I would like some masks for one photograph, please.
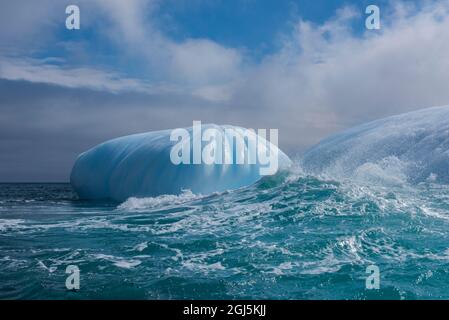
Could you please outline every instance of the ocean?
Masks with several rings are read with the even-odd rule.
[[[449,189],[447,185],[428,182],[412,185],[405,183],[387,184],[377,181],[338,180],[305,174],[299,170],[290,170],[261,180],[254,185],[236,190],[208,195],[195,195],[188,191],[178,196],[168,195],[151,198],[131,198],[123,203],[80,201],[69,184],[0,184],[0,299],[449,299]],[[66,268],[70,265],[78,266],[80,274],[80,289],[75,291],[66,289]],[[379,268],[379,289],[370,289],[366,287],[367,269],[371,264]]]

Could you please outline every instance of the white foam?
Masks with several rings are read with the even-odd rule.
[[[43,261],[39,260],[38,263],[39,266],[50,273],[52,273],[57,270],[57,267],[51,266],[53,267],[47,267],[44,263]]]
[[[350,177],[357,176],[363,179],[380,180],[390,183],[401,183],[405,180],[415,183],[426,181],[429,177],[438,183],[449,183],[449,106],[424,109],[379,120],[358,126],[327,138],[306,152],[302,160],[303,165],[307,172],[312,172],[316,174],[325,174],[338,177]]]
[[[165,206],[182,204],[183,203],[201,198],[203,196],[194,194],[189,190],[185,190],[179,195],[163,195],[156,197],[150,197],[140,198],[132,197],[128,199],[117,207],[120,210],[138,210],[151,209]]]
[[[25,220],[21,219],[0,219],[0,232],[3,232],[12,230],[21,229]]]
[[[110,262],[117,267],[121,268],[130,269],[135,267],[141,264],[141,261],[137,259],[126,259],[122,257],[112,256],[114,255],[99,254],[95,254],[92,256],[96,259],[109,261]]]
[[[147,242],[143,242],[141,243],[140,243],[135,246],[134,246],[133,250],[140,252],[141,252],[147,248],[148,247],[148,243]]]
[[[407,181],[407,177],[406,172],[407,164],[403,161],[399,160],[398,157],[390,156],[375,162],[367,162],[356,168],[352,178],[358,182],[364,182],[372,184],[391,185],[404,185]]]

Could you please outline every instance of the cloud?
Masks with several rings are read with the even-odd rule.
[[[31,1],[23,0],[17,0],[15,1],[2,1],[0,13],[0,49],[2,54],[11,53],[16,54],[19,52],[23,54],[31,49],[34,50],[42,43],[55,40],[53,30],[58,21],[58,11],[64,13],[64,8],[62,2],[56,3],[50,0]],[[64,15],[59,15],[59,20],[64,21]]]
[[[37,83],[42,83],[49,84],[71,88],[84,88],[94,90],[105,91],[113,93],[126,92],[130,91],[149,94],[162,93],[168,94],[177,91],[175,87],[151,84],[138,79],[128,78],[114,72],[108,72],[100,69],[96,69],[88,67],[70,68],[62,67],[59,65],[62,61],[57,58],[36,59],[24,58],[20,59],[16,58],[12,58],[0,57],[0,78],[8,80],[22,80]]]
[[[95,36],[108,46],[113,48],[113,52],[104,52],[105,55],[115,54],[120,56],[119,61],[127,60],[140,65],[141,78],[147,73],[152,81],[180,84],[192,90],[197,89],[204,85],[218,84],[237,78],[242,62],[242,56],[238,49],[225,47],[208,39],[185,39],[176,41],[166,36],[156,28],[158,23],[157,10],[160,1],[150,0],[131,0],[127,1],[115,0],[78,0],[74,2],[81,8],[81,32],[90,37]],[[72,68],[72,72],[85,74],[87,69],[91,69],[97,79],[110,76],[100,75],[98,67],[88,65],[90,56],[99,54],[95,45],[96,37],[88,45],[82,40],[77,41],[75,33],[67,34],[64,21],[66,17],[64,3],[53,5],[52,1],[33,2],[20,0],[14,3],[3,5],[0,14],[0,43],[5,44],[2,52],[4,57],[23,58],[24,63],[32,61],[25,53],[31,49],[31,53],[40,56],[50,47],[58,52],[63,51],[69,58],[61,72],[67,72],[68,67],[78,67],[77,62],[84,63],[80,68]],[[51,65],[46,66],[38,61],[44,77],[50,70],[54,76],[59,66]],[[62,33],[69,38],[74,35],[73,40],[57,39]],[[37,78],[37,67],[33,72],[33,77]],[[127,86],[135,86],[126,78]],[[68,78],[62,83],[69,83]],[[125,70],[127,64],[122,62]]]
[[[171,39],[157,28],[158,1],[106,1],[96,0],[98,11],[82,10],[82,27],[95,29],[97,39],[107,40],[113,58],[138,66],[138,75],[125,72],[121,65],[93,64],[59,58],[32,58],[19,50],[0,58],[0,107],[2,111],[0,142],[1,165],[0,180],[21,175],[17,162],[30,169],[27,174],[41,180],[46,176],[65,180],[74,156],[86,148],[106,139],[130,133],[190,125],[195,120],[257,128],[278,128],[281,147],[291,155],[301,151],[328,135],[360,123],[429,106],[449,104],[449,55],[449,1],[429,1],[419,5],[394,3],[389,7],[381,7],[381,30],[364,30],[364,7],[342,7],[334,17],[321,24],[298,19],[289,33],[279,35],[280,49],[258,61],[251,61],[240,48],[227,47],[209,39]],[[63,162],[52,172],[45,164],[49,154]],[[97,56],[98,51],[78,46],[87,57]],[[15,152],[18,141],[26,146]],[[30,159],[40,159],[40,165],[33,165]],[[46,27],[33,26],[40,30],[50,30]],[[361,23],[357,33],[353,25]],[[49,21],[56,21],[54,17],[48,16]],[[42,46],[50,44],[43,39]]]
[[[157,8],[158,1],[133,0],[124,2],[117,0],[110,1],[102,0],[95,2],[110,22],[103,27],[108,29],[110,38],[117,44],[126,44],[125,55],[142,59],[144,67],[151,72],[155,72],[163,79],[188,86],[197,88],[202,85],[208,85],[228,81],[237,77],[243,60],[241,53],[236,48],[228,48],[208,39],[184,39],[180,41],[175,41],[164,35],[157,28],[157,18],[154,12]]]
[[[250,70],[234,87],[230,104],[249,110],[247,115],[260,116],[258,122],[280,127],[281,138],[286,145],[303,149],[329,134],[359,123],[420,108],[449,103],[449,91],[446,86],[449,81],[449,3],[445,2],[428,2],[424,7],[398,5],[382,12],[382,29],[378,31],[365,30],[361,35],[352,32],[352,22],[364,12],[347,7],[337,12],[336,17],[319,26],[305,21],[299,21],[290,35],[286,35],[281,49]]]
[[[239,72],[239,68],[242,59],[237,50],[223,47],[214,42],[207,40],[197,40],[189,39],[183,43],[174,45],[171,52],[172,57],[170,66],[172,74],[174,78],[182,79],[195,84],[207,84],[222,83],[234,79]]]

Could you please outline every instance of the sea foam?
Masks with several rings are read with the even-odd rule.
[[[424,109],[417,111],[386,118],[358,126],[327,138],[306,152],[302,160],[302,165],[306,171],[318,174],[325,174],[335,177],[364,178],[385,180],[395,183],[400,183],[404,181],[415,183],[426,181],[449,183],[449,106]]]

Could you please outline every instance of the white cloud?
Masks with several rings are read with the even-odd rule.
[[[262,127],[279,128],[281,144],[292,150],[308,146],[329,134],[352,125],[389,115],[424,107],[449,104],[449,40],[449,1],[428,1],[419,8],[411,4],[398,3],[390,12],[381,6],[381,31],[366,30],[362,35],[351,33],[355,17],[364,17],[364,8],[341,8],[333,19],[318,25],[299,20],[291,33],[282,36],[283,42],[280,50],[259,62],[250,62],[239,49],[227,47],[207,39],[185,39],[177,41],[166,36],[157,27],[155,12],[159,2],[142,0],[122,1],[96,0],[102,16],[99,32],[110,37],[125,59],[131,59],[140,63],[151,79],[171,84],[170,88],[183,91],[222,106],[213,110],[217,122],[225,122],[257,128]],[[50,83],[70,87],[80,87],[117,92],[129,91],[150,92],[165,90],[166,86],[151,85],[145,80],[134,79],[115,72],[87,67],[62,67],[51,62],[21,58],[13,59],[0,58],[0,78]],[[88,9],[90,16],[81,21],[88,24],[97,17]],[[365,22],[357,20],[363,27]]]
[[[8,80],[21,80],[38,83],[45,83],[70,88],[84,88],[94,90],[105,91],[113,93],[128,92],[137,92],[150,94],[157,93],[162,93],[167,94],[176,92],[176,88],[172,86],[150,84],[140,80],[131,78],[126,78],[119,74],[102,70],[85,67],[73,68],[65,68],[58,65],[51,64],[51,62],[61,62],[61,59],[51,59],[47,58],[42,60],[32,59],[24,59],[0,57],[0,78]]]
[[[192,92],[193,96],[196,96],[209,101],[218,103],[221,102],[227,102],[230,100],[231,96],[231,87],[226,85],[207,85],[197,89]]]
[[[222,83],[233,79],[238,74],[241,61],[241,57],[237,50],[223,47],[214,42],[207,40],[196,40],[190,39],[182,43],[173,45],[171,53],[172,58],[171,65],[171,70],[174,77],[179,79],[183,79],[196,84],[207,84]]]
[[[195,95],[214,102],[227,100],[226,93],[220,88],[238,77],[242,64],[242,55],[237,49],[225,47],[209,39],[186,39],[182,41],[175,41],[163,35],[155,26],[156,17],[154,12],[158,5],[158,1],[152,0],[97,0],[93,1],[79,0],[75,2],[81,7],[81,27],[88,30],[94,28],[97,33],[113,41],[122,58],[140,62],[142,73],[147,73],[154,83],[171,83],[171,89],[191,92]],[[21,0],[17,5],[9,5],[3,12],[6,17],[18,13],[25,14],[30,7],[37,13],[29,19],[25,19],[20,26],[13,25],[8,28],[15,37],[15,51],[9,55],[15,58],[0,57],[1,69],[0,77],[13,80],[20,79],[35,82],[51,83],[68,87],[80,87],[115,92],[126,91],[151,92],[160,85],[150,85],[144,80],[132,79],[117,73],[86,65],[77,66],[77,62],[69,60],[56,65],[44,59],[34,59],[21,55],[17,58],[14,53],[22,51],[20,37],[35,30],[47,36],[52,33],[46,27],[51,21],[56,30],[55,22],[60,20],[62,29],[65,16],[64,6],[58,6],[59,12],[54,8],[47,10],[51,5],[45,2],[40,5]],[[83,57],[84,62],[88,61],[88,56],[93,54],[83,43],[70,41],[70,43],[59,42],[58,46],[75,57]],[[6,34],[0,34],[0,40],[5,40]],[[42,46],[47,42],[43,38]]]
[[[108,27],[109,35],[115,43],[126,46],[124,53],[132,57],[138,57],[144,61],[143,68],[147,68],[151,72],[155,72],[160,76],[176,83],[181,83],[186,86],[195,87],[232,80],[237,77],[242,61],[241,53],[236,48],[228,48],[208,39],[186,39],[182,41],[175,41],[164,35],[155,27],[154,19],[157,19],[153,11],[157,8],[158,1],[150,0],[114,1],[97,0],[97,4],[107,16],[111,23]]]
[[[315,25],[300,20],[291,36],[287,37],[281,50],[266,59],[245,75],[235,88],[231,101],[233,105],[248,109],[253,119],[281,127],[280,136],[288,146],[305,147],[331,133],[352,125],[390,115],[430,106],[449,104],[449,54],[449,2],[430,2],[419,10],[412,6],[399,5],[389,14],[382,15],[382,30],[378,31],[366,30],[362,36],[352,34],[350,26],[357,11],[349,9],[341,10],[335,18],[321,25]]]

